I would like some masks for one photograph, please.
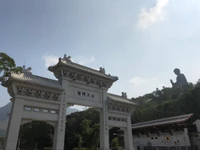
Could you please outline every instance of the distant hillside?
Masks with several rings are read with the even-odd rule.
[[[0,107],[0,121],[4,120],[9,116],[6,114],[10,113],[12,105],[12,104],[10,101],[8,104],[2,107]]]
[[[9,119],[8,117],[7,119],[0,121],[0,130],[2,130],[6,131],[8,125]]]
[[[136,98],[132,98],[133,101],[139,104],[139,106],[133,114],[132,117],[132,123],[135,123],[157,119],[169,117],[185,114],[194,113],[194,120],[196,119],[200,119],[200,85],[199,83],[195,85],[191,84],[186,88],[163,88],[162,90],[158,90],[152,93],[147,94],[143,96]]]
[[[0,137],[5,137],[6,133],[6,131],[1,129],[0,130]]]

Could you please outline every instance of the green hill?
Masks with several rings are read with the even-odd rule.
[[[135,98],[131,99],[141,105],[140,106],[140,107],[136,109],[132,116],[132,123],[136,123],[146,121],[163,118],[167,117],[171,117],[177,115],[187,114],[190,113],[194,113],[194,119],[200,118],[200,88],[199,84],[194,85],[192,84],[188,84],[190,85],[186,88],[182,89],[178,88],[163,88],[162,90],[158,90],[158,88],[156,91],[134,99]]]

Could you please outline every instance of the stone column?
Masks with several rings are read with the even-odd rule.
[[[186,150],[188,150],[188,146],[190,146],[190,141],[188,133],[188,129],[186,128],[184,128],[184,137],[183,137],[185,145]]]
[[[131,124],[131,117],[129,114],[127,117],[127,126],[124,131],[125,149],[128,150],[134,150],[133,145],[132,131]]]
[[[24,101],[23,99],[15,98],[13,101],[11,112],[10,119],[9,117],[9,122],[6,135],[6,139],[4,147],[4,150],[15,150],[17,145],[18,137],[21,123],[21,119],[24,105]]]
[[[65,101],[66,97],[65,99],[65,93],[64,91],[60,102],[60,108],[58,114],[58,120],[55,127],[54,132],[53,150],[64,150],[65,133],[65,129],[66,117],[66,105],[67,105]]]
[[[108,118],[108,106],[107,95],[107,91],[103,91],[102,98],[103,107],[100,113],[100,150],[109,150],[109,133]]]

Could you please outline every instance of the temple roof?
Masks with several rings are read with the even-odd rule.
[[[125,104],[137,106],[138,105],[129,99],[125,98],[122,97],[122,96],[109,93],[108,92],[108,97],[111,101],[119,103],[124,103]]]
[[[3,80],[2,85],[6,87],[9,86],[10,83],[15,81],[23,83],[28,83],[33,85],[37,85],[39,86],[51,88],[56,89],[63,90],[62,86],[60,85],[58,81],[42,77],[41,77],[34,75],[26,73],[21,73],[19,74],[13,73],[7,78],[8,79],[4,81]]]
[[[159,119],[150,121],[144,122],[133,124],[132,125],[132,129],[146,128],[151,127],[160,126],[167,125],[176,124],[183,123],[189,120],[193,115],[194,114],[187,114],[183,115],[177,116],[167,118]]]
[[[71,69],[76,69],[82,72],[89,73],[91,75],[97,75],[97,76],[105,78],[113,81],[117,81],[118,79],[118,77],[114,76],[109,75],[111,74],[107,74],[106,75],[105,70],[104,68],[101,68],[105,71],[97,70],[93,69],[79,64],[75,63],[70,60],[71,61],[65,61],[65,60],[60,58],[58,63],[57,64],[53,66],[49,66],[48,70],[55,73],[55,72],[59,67],[64,66],[62,67],[67,67]]]

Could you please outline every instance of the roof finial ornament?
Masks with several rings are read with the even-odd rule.
[[[32,73],[31,72],[32,68],[30,67],[29,66],[26,70],[25,65],[23,65],[22,72],[22,73],[31,75]]]
[[[127,99],[127,95],[126,92],[122,92],[122,97],[126,99]]]
[[[66,56],[68,55],[64,54],[63,60],[67,62],[71,62],[71,56]]]
[[[105,73],[105,68],[100,67],[99,72],[105,74],[106,72]]]

